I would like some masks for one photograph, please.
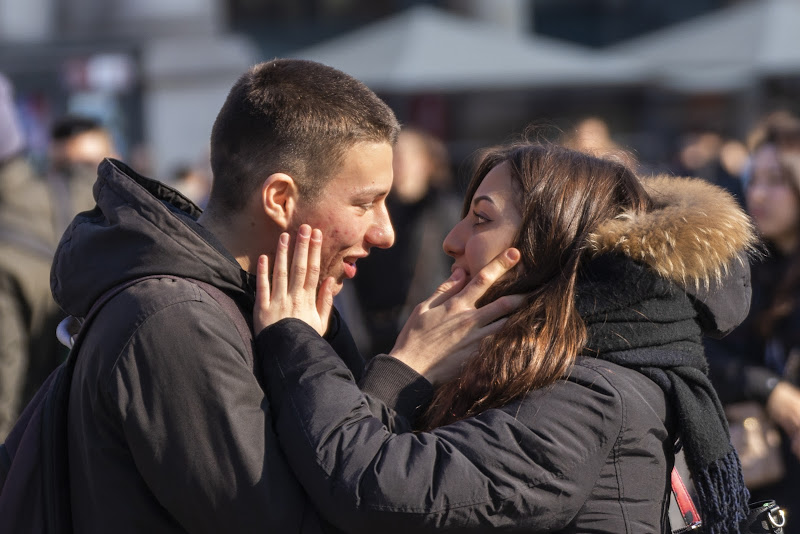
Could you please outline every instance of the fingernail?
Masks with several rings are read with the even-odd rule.
[[[506,251],[506,257],[512,261],[517,261],[520,257],[520,253],[517,249],[513,248],[512,248]]]
[[[314,229],[312,232],[311,237],[312,241],[321,241],[322,237],[322,231],[318,229]]]
[[[289,241],[289,237],[287,233],[282,233],[279,238],[280,244],[283,245],[288,245]]]
[[[452,273],[450,279],[453,281],[459,281],[463,278],[465,273],[463,269],[459,268],[456,268]]]
[[[304,224],[300,226],[299,231],[299,235],[302,237],[306,238],[310,236],[311,234],[311,230],[310,226]]]

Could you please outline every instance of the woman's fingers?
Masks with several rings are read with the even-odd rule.
[[[458,293],[464,287],[466,278],[464,270],[460,268],[455,268],[450,277],[437,288],[433,295],[420,304],[425,309],[436,307],[448,300]]]
[[[319,289],[317,297],[317,310],[319,314],[322,325],[327,329],[332,308],[336,285],[334,277],[329,277],[324,280]]]
[[[507,272],[516,265],[520,258],[520,252],[515,248],[509,248],[497,256],[470,280],[469,284],[464,284],[465,274],[462,269],[456,268],[450,278],[437,288],[433,295],[421,303],[420,307],[423,311],[446,303],[450,306],[455,307],[459,306],[474,307],[476,303],[493,284]]]
[[[254,331],[257,335],[263,328],[267,326],[268,320],[267,316],[270,303],[269,261],[267,255],[260,255],[257,264],[256,285],[256,296],[254,308]]]
[[[294,253],[292,261],[291,274],[289,282],[289,294],[300,296],[306,287],[306,277],[308,270],[308,260],[309,244],[311,237],[311,227],[306,224],[301,224],[298,230],[294,249]]]
[[[288,257],[289,237],[288,233],[282,233],[279,238],[273,270],[272,279],[272,300],[279,298],[286,294],[288,286]]]
[[[443,284],[431,298],[416,307],[401,331],[390,354],[407,364],[435,384],[452,378],[463,362],[476,352],[482,339],[498,330],[505,322],[504,318],[516,309],[526,298],[522,295],[508,295],[477,309],[476,303],[494,283],[519,262],[520,254],[516,248],[510,248],[497,256],[466,284],[459,277],[459,269],[455,271],[453,277]]]
[[[518,308],[525,300],[527,295],[506,295],[478,309],[476,315],[476,323],[480,326],[491,325],[497,322],[497,320],[508,315]]]
[[[516,265],[520,258],[520,252],[515,248],[509,248],[497,256],[477,273],[473,277],[464,289],[458,294],[456,298],[468,304],[474,305],[494,283],[504,275],[508,271]]]
[[[321,258],[322,238],[322,232],[318,229],[313,229],[310,238],[310,246],[308,254],[308,259],[307,270],[304,289],[312,295],[315,295],[319,284]]]
[[[264,256],[260,256],[257,267],[257,282],[256,301],[254,309],[254,327],[260,330],[285,318],[296,318],[305,321],[322,335],[326,330],[333,303],[333,293],[336,286],[334,279],[326,280],[322,291],[318,295],[318,285],[321,268],[322,232],[305,224],[299,227],[290,265],[289,260],[289,236],[286,232],[280,235],[275,257],[271,282],[268,273],[268,259]]]

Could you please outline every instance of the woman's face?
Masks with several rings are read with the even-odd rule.
[[[514,201],[515,192],[507,163],[502,163],[491,170],[485,177],[473,196],[469,214],[452,229],[445,239],[443,245],[443,250],[455,260],[452,269],[459,267],[465,270],[468,281],[496,256],[511,246],[521,223],[521,214]]]
[[[792,178],[787,171],[786,166],[781,165],[780,154],[775,147],[767,145],[757,150],[753,157],[753,172],[746,191],[746,201],[747,207],[758,229],[765,239],[772,241],[781,249],[794,247],[797,240],[800,221],[800,201],[790,181]]]

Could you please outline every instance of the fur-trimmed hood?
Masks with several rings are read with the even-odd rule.
[[[705,334],[714,337],[722,337],[742,322],[749,312],[751,291],[749,258],[759,255],[760,245],[752,222],[732,196],[723,189],[700,179],[660,175],[642,179],[642,183],[653,201],[653,209],[643,214],[625,213],[603,224],[590,237],[589,246],[594,257],[609,253],[620,253],[648,267],[664,278],[681,286],[690,297],[698,314],[697,320]]]
[[[720,282],[736,262],[745,262],[748,255],[756,254],[758,241],[755,229],[749,217],[727,191],[702,179],[672,177],[665,174],[641,179],[654,204],[654,209],[644,214],[626,212],[602,225],[590,236],[589,245],[594,255],[612,252],[620,252],[639,262],[646,264],[661,276],[677,283],[688,290],[707,288],[715,281]]]

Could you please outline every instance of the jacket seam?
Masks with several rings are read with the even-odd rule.
[[[192,285],[192,291],[196,294],[192,297],[186,296],[178,301],[173,301],[150,313],[137,324],[120,348],[109,371],[108,375],[104,380],[103,387],[108,391],[110,387],[110,383],[118,369],[120,361],[124,356],[125,350],[129,347],[132,340],[141,328],[157,315],[176,305],[184,304],[188,302],[205,302],[199,293],[200,288],[190,282],[186,282]]]
[[[618,393],[620,400],[621,420],[619,432],[613,448],[613,463],[615,474],[618,484],[618,502],[620,507],[620,511],[626,533],[630,532],[629,528],[630,524],[627,510],[623,502],[623,498],[625,494],[624,477],[621,471],[621,463],[619,460],[621,442],[623,438],[624,430],[627,426],[627,407],[623,396],[617,387],[609,381],[607,381],[612,388]]]

